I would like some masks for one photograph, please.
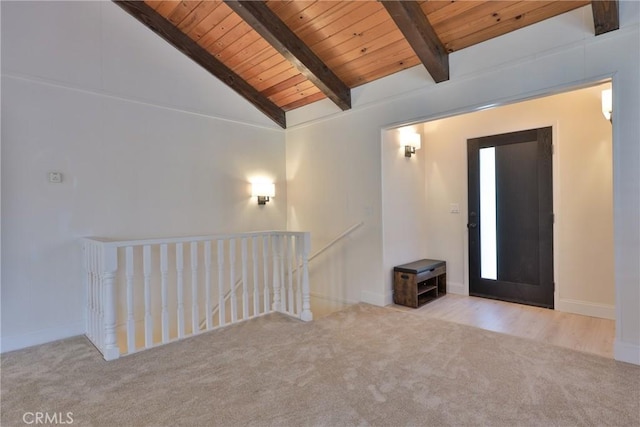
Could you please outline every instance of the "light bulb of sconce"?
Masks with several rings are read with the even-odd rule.
[[[257,197],[258,203],[260,205],[265,205],[270,199],[270,198],[275,196],[275,186],[273,183],[263,182],[253,182],[252,185],[252,197]]]
[[[602,91],[601,97],[602,101],[602,112],[605,118],[610,121],[612,120],[612,89],[607,89]]]
[[[402,138],[402,143],[405,148],[405,157],[411,157],[412,154],[415,154],[416,150],[421,149],[421,135],[418,133],[410,133],[408,134],[404,134]]]

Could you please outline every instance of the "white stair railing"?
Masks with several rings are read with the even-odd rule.
[[[360,222],[351,226],[334,238],[322,248],[309,257],[308,258],[307,262],[310,262],[341,240],[363,225],[364,225],[364,222]],[[302,307],[302,294],[296,289],[295,297],[291,291],[288,295],[289,299],[289,305],[293,304],[292,300],[294,297],[298,307]],[[291,270],[287,270],[291,272],[288,276],[289,281],[293,280],[293,274],[296,274],[296,283],[300,282],[300,263],[296,263],[296,266]],[[219,310],[224,309],[225,304],[219,304],[211,311],[214,317]],[[223,296],[223,301],[227,302],[231,295],[231,289]],[[200,328],[204,327],[209,316],[200,321]],[[242,280],[238,280],[235,284],[234,288],[237,289],[243,282]],[[258,302],[256,297],[254,297],[254,305]],[[254,272],[254,277],[257,277],[257,272]],[[269,294],[265,292],[265,299]],[[253,268],[256,268],[255,263]],[[291,284],[289,288],[291,290]]]
[[[364,222],[360,222],[351,226],[344,231],[333,239],[322,248],[309,257],[308,261],[310,262],[318,256],[323,253],[330,248],[339,241],[341,240],[363,225],[364,225]]]
[[[277,311],[308,321],[313,319],[309,301],[308,257],[310,246],[309,232],[268,231],[262,232],[160,239],[114,241],[101,238],[86,238],[83,242],[86,296],[86,335],[108,360],[181,339],[209,330]],[[207,313],[204,320],[200,323],[200,313]]]

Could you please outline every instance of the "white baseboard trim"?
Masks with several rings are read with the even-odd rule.
[[[590,302],[568,299],[559,299],[556,301],[554,309],[557,311],[578,314],[588,316],[608,319],[615,320],[615,306],[611,305],[594,303]]]
[[[62,327],[45,329],[24,334],[9,336],[4,336],[0,338],[0,353],[4,353],[54,341],[79,335],[85,334],[85,322],[78,322]]]
[[[614,344],[614,360],[640,365],[640,345],[616,340]]]
[[[393,301],[393,297],[391,293],[386,295],[367,291],[361,291],[361,302],[363,302],[382,307],[391,304]]]
[[[465,285],[461,283],[447,282],[447,292],[449,293],[463,295],[467,295],[468,297],[468,291],[465,286]]]
[[[337,298],[334,296],[325,295],[320,293],[314,292],[310,292],[310,296],[316,298],[321,299],[332,302],[344,304],[348,305],[357,303],[357,301],[354,301],[346,299],[341,298]]]

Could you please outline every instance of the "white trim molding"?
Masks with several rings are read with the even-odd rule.
[[[348,305],[355,304],[358,302],[356,301],[350,300],[345,298],[328,295],[316,292],[310,292],[310,296],[316,298],[331,302],[332,303],[338,303]]]
[[[81,321],[66,326],[44,329],[19,335],[3,336],[0,341],[0,353],[4,353],[50,342],[75,336],[82,335],[85,333],[85,322]]]
[[[613,305],[597,303],[570,299],[558,298],[555,304],[555,310],[557,311],[577,314],[594,317],[615,320],[615,306]]]
[[[393,303],[393,296],[391,292],[384,294],[376,293],[368,291],[361,291],[361,302],[369,303],[370,304],[383,307],[389,305]]]
[[[636,344],[621,341],[616,339],[614,346],[614,360],[630,363],[637,365],[640,365],[640,346]]]
[[[461,283],[458,283],[447,281],[446,287],[447,289],[447,293],[449,293],[468,296],[469,295],[468,291],[468,287]]]

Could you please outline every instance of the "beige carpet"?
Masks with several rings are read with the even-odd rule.
[[[275,314],[106,363],[86,339],[80,337],[2,355],[1,369],[2,426],[23,425],[24,412],[72,413],[73,425],[136,426],[264,426],[341,426],[362,425],[385,426],[460,426],[483,425],[510,426],[640,426],[640,367],[575,351],[389,309],[360,304],[311,323],[303,323]]]

